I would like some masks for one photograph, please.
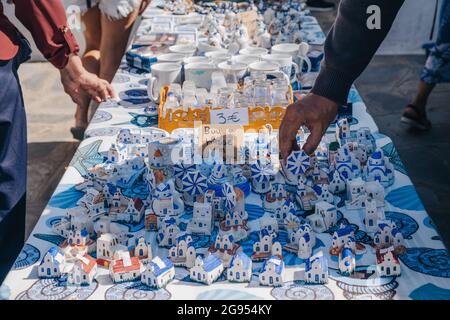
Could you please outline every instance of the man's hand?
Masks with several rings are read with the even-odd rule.
[[[82,103],[82,94],[86,94],[99,103],[107,99],[115,97],[115,94],[110,84],[106,81],[99,78],[94,74],[88,72],[82,65],[80,58],[73,54],[69,59],[67,66],[64,69],[60,70],[62,83],[65,91],[72,99],[75,103],[80,104]]]
[[[336,117],[338,110],[338,104],[326,98],[310,93],[305,96],[299,101],[287,107],[287,109],[279,130],[279,148],[282,157],[285,161],[292,151],[299,149],[296,139],[298,129],[302,126],[306,126],[311,132],[302,149],[310,156],[315,151],[330,124]]]

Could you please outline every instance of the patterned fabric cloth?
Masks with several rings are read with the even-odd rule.
[[[430,50],[430,54],[427,60],[421,75],[421,80],[427,83],[437,83],[450,82],[450,0],[444,0],[442,4],[440,18],[439,28],[437,40],[433,47]]]

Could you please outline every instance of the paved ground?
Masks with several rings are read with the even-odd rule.
[[[448,248],[450,245],[450,232],[447,228],[450,224],[450,185],[448,180],[450,176],[450,125],[450,85],[438,86],[430,100],[430,117],[434,125],[433,130],[428,133],[420,133],[408,130],[401,126],[398,121],[401,110],[408,102],[415,90],[418,75],[424,62],[424,56],[377,56],[356,83],[381,132],[392,138],[421,197],[427,210],[437,226]],[[47,63],[31,63],[25,65],[20,72],[27,106],[29,135],[29,154],[28,209],[27,230],[30,232],[46,204],[76,149],[77,143],[72,140],[69,129],[72,124],[73,104],[63,93],[58,81],[58,75]],[[328,30],[333,20],[333,14],[323,13],[318,15],[324,30]]]

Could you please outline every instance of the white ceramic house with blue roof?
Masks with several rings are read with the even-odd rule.
[[[260,285],[265,286],[281,286],[283,285],[285,270],[285,265],[283,261],[279,256],[273,256],[264,262],[263,266],[259,275],[259,281]]]
[[[393,221],[385,220],[379,220],[378,223],[378,229],[375,233],[373,237],[373,243],[376,248],[386,248],[392,246],[396,249],[404,246],[404,239],[403,235],[397,227]]]
[[[365,187],[365,182],[361,178],[357,178],[352,180],[348,181],[347,186],[347,199],[345,202],[346,208],[350,210],[354,210],[364,208],[367,197]]]
[[[51,247],[44,256],[38,268],[38,276],[41,278],[59,278],[63,274],[65,266],[65,257],[58,247]]]
[[[232,259],[229,267],[227,271],[227,277],[228,281],[233,282],[250,282],[252,275],[252,260],[242,251],[235,254]]]
[[[374,233],[378,231],[378,222],[383,220],[385,219],[384,210],[383,208],[378,208],[375,200],[371,198],[366,199],[364,223],[365,223],[366,231],[370,233]]]
[[[346,190],[346,182],[342,178],[339,173],[339,172],[335,170],[333,173],[333,176],[329,184],[329,190],[334,194],[340,194],[345,192]]]
[[[160,183],[155,189],[153,197],[152,208],[154,213],[158,216],[176,216],[180,214],[184,211],[184,204],[179,193],[175,191],[173,185],[169,183]]]
[[[313,245],[312,244],[312,239],[309,233],[304,233],[300,238],[298,244],[298,249],[297,254],[298,258],[302,259],[306,259],[310,257],[312,254]]]
[[[346,145],[339,149],[335,158],[335,170],[339,172],[340,176],[347,181],[356,178],[360,176],[360,161],[355,158],[354,154],[350,151],[348,146]]]
[[[136,256],[140,259],[151,260],[152,258],[152,249],[151,244],[146,241],[144,237],[137,238],[137,242],[134,248],[134,256]]]
[[[128,144],[132,142],[131,130],[130,129],[122,128],[119,132],[116,139],[116,143],[119,144]]]
[[[354,235],[354,231],[351,225],[341,225],[339,229],[336,230],[333,234],[332,239],[332,243],[331,247],[332,251],[336,254],[341,251],[345,246],[349,246],[351,247],[353,251],[355,251],[355,247],[356,245]]]
[[[270,235],[274,238],[276,238],[279,230],[279,227],[277,219],[270,214],[266,212],[259,220],[259,226],[260,230],[265,229],[267,230]]]
[[[330,186],[326,184],[323,184],[319,185],[315,185],[315,187],[313,189],[316,193],[318,200],[326,202],[330,204],[334,204],[334,195],[330,192],[329,187]]]
[[[277,220],[279,227],[285,228],[283,227],[285,227],[284,223],[289,214],[295,214],[296,210],[296,208],[294,202],[289,199],[283,199],[282,205],[278,206],[273,214],[273,217]]]
[[[206,235],[211,235],[212,230],[214,226],[214,219],[212,209],[212,203],[206,202],[198,202],[194,202],[192,219],[188,222],[186,231],[191,234]]]
[[[166,286],[169,282],[173,280],[175,276],[175,269],[173,263],[167,258],[161,258],[157,256],[149,262],[144,270],[141,275],[141,282],[146,285],[150,287],[159,288]]]
[[[351,275],[354,271],[356,266],[356,262],[354,252],[350,247],[346,246],[341,250],[341,251],[339,255],[339,270],[341,274],[347,276]]]
[[[159,246],[164,247],[172,247],[176,242],[177,235],[180,233],[180,229],[177,225],[176,220],[172,217],[167,217],[162,224],[162,227],[158,229],[157,235],[157,239]]]
[[[321,233],[326,231],[337,224],[337,210],[335,206],[324,201],[316,202],[315,209],[315,214],[311,215],[306,218],[308,222],[311,226],[315,232]]]
[[[388,158],[384,156],[383,150],[378,149],[370,156],[367,162],[366,166],[364,170],[364,176],[366,181],[379,181],[382,186],[387,187],[393,184],[394,180],[394,169]]]
[[[324,257],[323,252],[321,251],[316,254],[310,257],[305,263],[305,271],[304,282],[312,284],[324,284],[328,282],[328,262],[326,257]]]
[[[195,262],[196,256],[196,250],[193,244],[191,236],[186,234],[186,232],[182,232],[176,236],[176,244],[169,249],[168,257],[172,262],[176,266],[181,266],[189,268],[193,267]]]
[[[256,261],[264,260],[271,256],[282,256],[282,250],[281,243],[273,239],[271,235],[269,234],[267,230],[264,229],[259,231],[259,240],[253,244],[253,252],[252,259]]]
[[[193,281],[198,282],[204,283],[210,285],[219,278],[223,271],[224,271],[224,267],[221,260],[215,254],[210,254],[204,259],[200,256],[196,257],[195,264],[190,270],[190,277]]]

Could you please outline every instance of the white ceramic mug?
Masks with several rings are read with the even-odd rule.
[[[273,46],[271,49],[271,54],[287,54],[291,56],[293,60],[299,66],[299,70],[301,73],[302,69],[303,63],[306,63],[307,67],[307,71],[304,73],[309,73],[311,70],[311,62],[307,56],[307,52],[309,49],[309,45],[306,43],[297,44],[295,43],[281,43]],[[306,53],[303,52],[306,50]]]
[[[260,56],[250,55],[235,55],[237,56],[233,56],[231,60],[233,61],[233,62],[246,64],[247,66],[254,62],[261,61]]]
[[[194,82],[198,88],[205,88],[209,90],[211,86],[212,78],[212,73],[218,69],[213,64],[207,63],[192,63],[185,65],[184,71],[185,69],[185,80]]]
[[[220,70],[224,73],[227,83],[236,83],[240,80],[239,79],[243,78],[247,70],[247,66],[246,64],[228,61],[223,61],[225,62],[221,62],[218,66]]]
[[[173,53],[177,53],[182,54],[186,57],[189,57],[193,56],[197,49],[195,46],[191,45],[174,45],[169,47],[169,51]]]
[[[253,71],[265,73],[271,73],[280,71],[280,65],[276,63],[272,62],[262,61],[258,61],[251,63],[248,67],[250,71]]]
[[[292,56],[287,54],[281,54],[274,53],[270,54],[262,55],[261,58],[264,61],[276,63],[280,66],[280,70],[288,76],[291,82],[291,83],[295,81],[297,76],[299,73],[299,67],[293,60]],[[292,69],[294,66],[294,74],[292,74]]]
[[[240,50],[239,53],[241,55],[250,55],[261,56],[268,53],[268,49],[263,48],[259,47],[247,47],[245,48]]]
[[[185,57],[185,55],[184,54],[176,53],[166,53],[157,56],[157,61],[163,63],[161,62],[176,63],[181,63],[184,61]]]
[[[219,51],[211,51],[213,52],[209,52],[205,53],[205,56],[209,58],[211,63],[212,63],[215,65],[217,65],[223,62],[231,59],[231,55],[230,54]]]
[[[180,75],[182,67],[180,63],[157,63],[151,66],[151,78],[149,79],[147,92],[149,96],[155,103],[159,103],[160,91],[163,86],[168,85],[175,82]]]

